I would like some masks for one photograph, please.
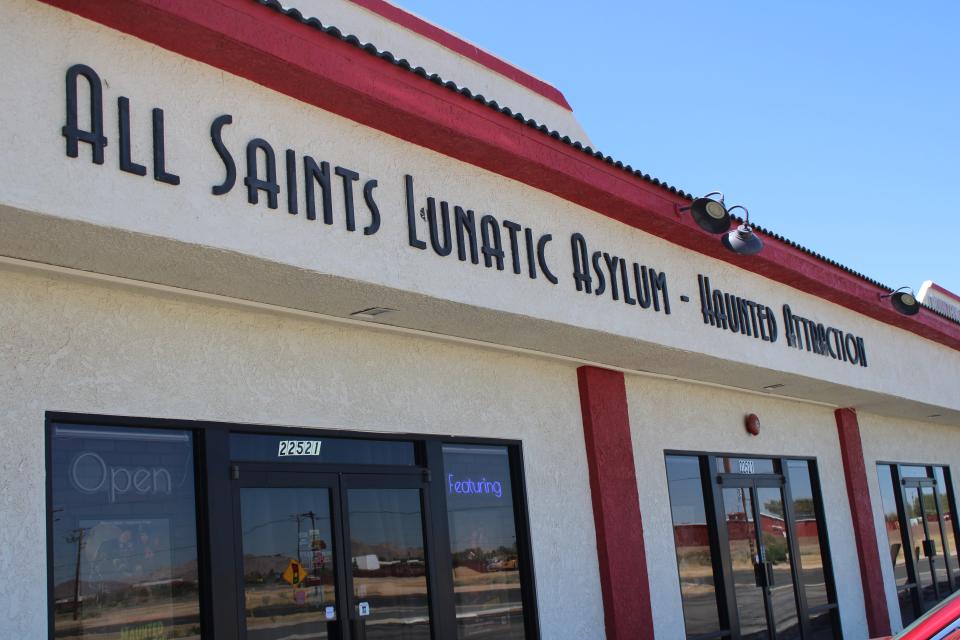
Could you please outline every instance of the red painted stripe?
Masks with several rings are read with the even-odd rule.
[[[880,562],[879,549],[868,485],[867,474],[856,411],[850,408],[842,408],[835,411],[842,460],[858,555],[870,638],[890,634],[890,623]]]
[[[545,135],[517,121],[250,0],[42,0],[114,28],[400,138],[538,188],[686,248],[720,259],[855,311],[960,350],[960,325],[935,314],[922,312],[910,317],[897,313],[887,300],[878,299],[883,291],[866,281],[774,238],[764,238],[767,247],[757,256],[741,257],[722,248],[717,237],[702,232],[688,216],[677,216],[676,206],[687,203],[681,197]]]
[[[648,575],[626,394],[623,373],[585,366],[577,370],[595,524],[607,640],[653,640],[653,623]]]
[[[468,58],[546,98],[568,110],[572,110],[562,93],[554,86],[529,74],[505,61],[454,35],[384,0],[350,0],[354,3],[424,37],[432,40],[452,51]]]

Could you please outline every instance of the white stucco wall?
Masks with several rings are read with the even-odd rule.
[[[349,306],[373,288],[401,311],[383,321],[584,358],[600,363],[758,389],[769,384],[784,383],[779,393],[924,418],[927,404],[945,408],[960,423],[960,398],[954,393],[960,353],[725,263],[690,251],[523,184],[402,141],[56,9],[26,0],[13,0],[0,6],[4,37],[0,41],[0,53],[8,63],[8,85],[23,88],[0,96],[0,171],[6,177],[0,192],[0,253],[96,271],[105,255],[127,261],[116,269],[137,278],[160,282],[181,267],[180,287],[198,287],[201,279],[226,270],[219,258],[232,251],[289,270],[274,291],[284,292],[291,274],[312,273],[335,280],[336,287],[305,296],[290,290],[291,305],[341,316],[362,307]],[[286,213],[283,196],[278,210],[246,203],[244,148],[252,137],[265,137],[276,148],[283,183],[283,150],[288,148],[359,171],[364,178],[378,178],[377,198],[383,218],[380,232],[370,237],[344,230],[342,192],[334,187],[335,225],[328,226]],[[546,256],[561,283],[556,284],[464,262],[408,247],[403,182],[405,172],[415,176],[419,207],[430,195],[553,235]],[[871,367],[864,368],[790,349],[782,335],[776,345],[704,326],[698,303],[697,273],[709,274],[714,287],[770,305],[778,315],[781,303],[789,303],[794,312],[864,337]],[[582,231],[591,247],[668,273],[673,311],[670,316],[629,306],[608,296],[577,293],[573,280],[569,237]],[[104,165],[92,165],[87,144],[75,160],[64,152],[64,72],[78,61],[93,66],[104,80],[105,127],[111,140]],[[176,188],[117,169],[116,98],[121,95],[131,98],[134,159],[150,164],[149,108],[160,105],[165,111],[167,168],[183,178]],[[95,247],[97,233],[75,234],[54,248],[48,240],[71,221],[181,243],[123,257],[124,243]],[[223,135],[238,164],[238,183],[228,195],[216,197],[209,190],[223,178],[223,167],[210,141],[210,121],[226,112],[235,118]],[[42,226],[39,237],[19,245],[31,211]],[[417,218],[419,237],[427,237],[426,222]],[[245,280],[255,284],[261,271],[251,270]],[[366,224],[366,211],[358,206],[358,225]],[[254,298],[260,293],[240,290],[232,295]],[[213,258],[198,259],[200,249],[209,249]],[[143,274],[142,266],[152,260],[156,268]]]
[[[655,631],[657,638],[684,638],[683,615],[665,463],[665,451],[720,452],[734,454],[802,456],[816,459],[824,502],[825,523],[829,540],[844,638],[862,640],[868,637],[857,555],[839,448],[835,418],[831,408],[706,387],[627,375],[626,384],[651,592]],[[755,437],[744,431],[744,416],[750,413],[756,413],[761,421],[761,433]]]
[[[926,465],[932,464],[949,466],[954,480],[953,492],[957,496],[956,474],[960,473],[960,439],[956,428],[944,425],[934,425],[917,421],[903,421],[861,412],[858,416],[866,469],[874,515],[880,560],[892,626],[895,632],[902,627],[887,533],[884,522],[884,512],[876,466],[878,462]]]
[[[48,410],[358,430],[483,436],[522,440],[540,614],[544,638],[578,640],[591,637],[603,626],[595,537],[575,369],[569,365],[412,337],[322,323],[317,321],[52,276],[0,269],[0,387],[2,393],[0,474],[0,638],[45,638],[47,617],[45,517],[44,413]]]

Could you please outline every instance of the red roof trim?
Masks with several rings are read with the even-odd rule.
[[[928,311],[910,317],[899,314],[880,295],[888,292],[780,240],[765,235],[765,250],[756,256],[742,257],[723,249],[716,237],[703,233],[687,215],[677,216],[677,206],[688,203],[683,197],[619,169],[479,103],[251,0],[42,0],[101,23],[397,137],[538,188],[689,249],[738,266],[960,351],[960,325]]]
[[[572,110],[562,93],[555,87],[529,74],[505,61],[450,33],[384,0],[349,0],[352,2],[405,28],[434,41],[452,51],[468,58],[544,97],[568,110]]]

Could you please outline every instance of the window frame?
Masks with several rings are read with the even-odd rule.
[[[433,639],[456,637],[455,601],[444,475],[442,447],[447,444],[506,446],[509,459],[521,586],[525,638],[536,640],[541,638],[522,440],[429,434],[366,432],[354,430],[232,423],[226,422],[60,412],[46,412],[44,430],[47,609],[48,637],[53,640],[55,615],[53,561],[53,487],[52,444],[55,425],[81,425],[187,431],[192,433],[199,588],[200,624],[205,640],[236,640],[240,635],[238,609],[235,593],[238,580],[235,543],[232,535],[212,537],[213,523],[234,523],[235,507],[231,498],[237,465],[230,457],[230,433],[255,433],[320,438],[344,438],[409,441],[414,443],[416,464],[402,468],[385,465],[329,465],[305,463],[316,471],[418,475],[426,482],[430,507],[425,532],[426,552],[430,558],[427,575]],[[304,465],[284,463],[289,472]]]
[[[934,469],[939,468],[943,470],[947,501],[951,511],[951,517],[955,545],[960,546],[960,525],[957,521],[956,500],[950,465],[945,463],[923,462],[900,462],[888,460],[876,460],[874,465],[879,475],[881,465],[886,466],[891,474],[891,482],[894,488],[894,498],[906,564],[908,581],[901,590],[896,584],[895,567],[891,564],[891,575],[893,579],[893,590],[897,604],[895,611],[900,615],[901,624],[904,628],[909,625],[903,623],[903,613],[900,603],[900,594],[906,590],[914,611],[914,621],[924,615],[929,609],[925,610],[919,594],[920,586],[917,576],[917,568],[911,553],[905,553],[912,546],[908,543],[913,541],[913,535],[908,522],[905,502],[907,485],[918,486],[931,483],[935,492],[940,493]],[[934,606],[960,591],[960,549],[954,549],[957,559],[956,563],[951,563],[949,551],[946,547],[946,535],[948,526],[939,501],[936,502],[936,507],[944,548],[944,566],[949,587],[951,591],[938,599]],[[903,467],[922,467],[928,474],[923,478],[902,475]],[[885,519],[886,512],[881,496],[880,508]],[[887,539],[889,545],[889,533],[885,531]],[[930,481],[923,484],[922,480]]]
[[[209,585],[204,572],[205,553],[204,542],[201,538],[201,519],[202,482],[200,474],[199,445],[196,431],[183,425],[165,424],[146,424],[134,426],[121,422],[115,422],[105,417],[91,417],[86,420],[60,419],[68,414],[56,414],[49,411],[46,415],[44,433],[45,485],[46,557],[48,638],[55,639],[55,596],[54,556],[53,465],[53,437],[56,426],[100,426],[116,428],[136,428],[190,432],[191,436],[192,456],[194,480],[193,495],[195,523],[194,533],[197,547],[197,563],[199,622],[202,631],[211,628],[208,619],[211,610],[208,605]]]
[[[729,571],[730,561],[725,529],[719,526],[718,514],[723,505],[720,477],[730,475],[771,480],[779,478],[784,497],[784,517],[792,534],[788,538],[791,552],[794,581],[794,596],[802,635],[809,636],[814,616],[829,612],[831,625],[835,638],[843,638],[830,543],[825,514],[818,463],[816,457],[786,455],[665,449],[663,453],[665,466],[667,457],[681,456],[697,458],[700,462],[701,480],[714,572],[714,580],[719,622],[727,627],[687,638],[687,640],[739,640],[739,622],[732,576]],[[818,524],[818,539],[822,556],[828,603],[812,608],[806,605],[806,585],[796,537],[796,524],[793,511],[792,492],[787,473],[788,461],[803,461],[809,465],[811,492]],[[779,468],[779,474],[722,474],[717,471],[716,461],[725,457],[744,459],[771,459]],[[671,506],[671,533],[673,527]],[[686,635],[686,619],[683,627]]]

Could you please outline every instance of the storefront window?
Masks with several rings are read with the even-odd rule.
[[[666,467],[686,638],[811,638],[829,640],[839,636],[839,618],[830,568],[814,461],[793,458],[686,454],[679,452],[666,455]]]
[[[262,488],[246,487],[240,491],[245,624],[248,638],[280,638],[291,637],[308,624],[318,640],[336,637],[330,630],[336,619],[335,567],[338,550],[333,539],[330,490],[313,488]]]
[[[524,638],[523,607],[511,471],[507,447],[448,445],[443,447],[443,457],[453,572],[458,638],[489,637],[507,640]]]
[[[878,477],[891,558],[903,625],[907,625],[960,587],[957,581],[957,536],[952,507],[953,499],[948,468],[940,466],[878,464]]]
[[[197,551],[193,440],[190,431],[131,429],[111,427],[54,425],[51,436],[52,530],[52,573],[54,638],[111,640],[184,638],[201,639]]]
[[[958,564],[958,553],[955,522],[951,505],[950,497],[953,491],[948,489],[949,485],[945,467],[934,467],[934,475],[937,485],[937,489],[945,527],[945,541],[947,561],[951,568],[955,586],[960,588],[960,564]]]
[[[513,461],[519,461],[519,445],[493,442],[445,444],[439,439],[364,438],[359,432],[334,438],[307,430],[232,430],[231,425],[161,421],[136,429],[105,418],[103,426],[81,425],[58,415],[48,427],[50,594],[49,612],[55,640],[204,640],[214,624],[218,637],[269,640],[359,638],[387,640],[445,638],[516,640],[538,636],[532,572],[528,572],[522,476]]]
[[[714,569],[709,530],[704,504],[703,486],[699,458],[690,456],[667,456],[666,463],[671,509],[685,625],[687,637],[692,637],[713,631],[720,628],[714,580]]]
[[[912,599],[912,584],[909,579],[906,554],[904,543],[904,533],[901,526],[896,499],[894,479],[890,465],[878,464],[878,477],[884,516],[884,521],[890,557],[893,567],[897,595],[903,624],[907,625],[914,620],[916,616]]]
[[[796,537],[801,569],[804,575],[805,589],[807,605],[811,610],[828,604],[830,600],[827,590],[827,582],[825,574],[825,561],[821,546],[821,524],[818,518],[811,479],[811,470],[809,460],[788,460],[787,468],[792,498]]]

